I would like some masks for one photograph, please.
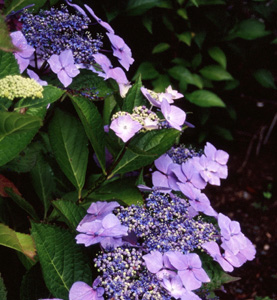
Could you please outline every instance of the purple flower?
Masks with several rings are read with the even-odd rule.
[[[151,251],[151,253],[147,254],[142,257],[144,260],[147,268],[151,273],[156,274],[156,275],[159,280],[163,280],[164,278],[168,278],[176,275],[176,272],[172,271],[172,269],[175,270],[175,269],[171,264],[166,254],[163,255],[162,253],[156,250],[155,251]]]
[[[123,244],[121,238],[128,235],[128,227],[121,225],[120,220],[114,215],[111,213],[107,215],[101,220],[97,220],[90,222],[86,222],[82,224],[77,226],[77,231],[82,232],[82,233],[77,235],[76,238],[78,244],[84,244],[85,246],[89,246],[100,242],[104,248],[112,247],[116,247]]]
[[[161,252],[157,251],[153,251],[149,254],[147,254],[143,256],[143,258],[146,264],[147,269],[152,273],[156,274],[157,273],[164,267],[163,260],[163,255]]]
[[[104,288],[100,287],[97,287],[93,285],[93,287],[90,286],[84,282],[80,281],[76,281],[72,286],[69,292],[69,300],[104,300],[103,293],[104,295]],[[95,282],[97,280],[96,278]]]
[[[203,282],[211,282],[207,274],[203,268],[202,269],[202,264],[200,259],[198,255],[194,253],[183,254],[179,252],[167,252],[166,254],[171,264],[178,270],[178,274],[180,277],[185,287],[189,291],[194,290],[200,288]]]
[[[72,83],[72,78],[78,75],[80,72],[75,65],[73,55],[71,50],[64,50],[58,55],[54,54],[47,60],[49,64],[52,71],[57,74],[59,79],[64,86],[65,87],[66,87]]]
[[[207,142],[204,149],[204,152],[207,158],[212,160],[218,163],[218,168],[217,173],[220,178],[225,179],[227,178],[228,174],[227,162],[229,158],[229,157],[228,153],[222,150],[217,150],[211,143]]]
[[[175,168],[177,165],[173,163],[173,162],[169,155],[165,154],[161,156],[154,162],[156,167],[159,171],[156,171],[152,173],[152,180],[153,186],[158,187],[167,187],[175,190],[179,190],[179,189],[176,183],[177,179],[175,175],[172,171],[172,168]]]
[[[163,100],[161,104],[161,111],[163,114],[165,118],[170,125],[172,127],[180,131],[182,130],[181,126],[184,124],[186,117],[186,113],[182,110],[179,108],[175,106],[170,106],[168,102],[164,99]]]
[[[98,219],[99,220],[103,219],[106,215],[112,213],[112,212],[115,208],[120,206],[117,202],[113,201],[114,202],[107,202],[99,201],[91,204],[87,211],[88,214],[83,218],[79,224],[79,226],[86,222],[90,222],[94,221]]]
[[[217,163],[214,161],[208,158],[204,155],[200,156],[202,157],[193,157],[192,160],[195,166],[198,170],[202,178],[203,178],[205,182],[210,183],[210,184],[219,186],[220,185],[220,181],[219,177],[217,173],[219,167]]]
[[[191,159],[186,162],[181,164],[180,168],[175,168],[173,171],[179,180],[181,182],[176,184],[179,186],[179,187],[181,191],[184,184],[189,185],[193,188],[201,189],[205,189],[206,183],[202,177],[200,175],[198,170],[195,166],[195,162]]]
[[[181,299],[182,300],[201,300],[201,298],[194,293],[190,291],[184,290],[186,291],[182,294]]]
[[[93,71],[95,72],[106,80],[110,78],[114,79],[119,85],[120,87],[120,93],[124,95],[128,91],[129,87],[130,87],[129,82],[123,70],[119,67],[113,68],[111,63],[107,56],[104,55],[100,53],[98,53],[94,55],[95,62],[100,65],[104,73],[100,71]]]
[[[121,116],[113,120],[110,126],[110,127],[116,134],[119,137],[125,142],[126,142],[134,136],[142,127],[142,125],[138,122],[132,119],[130,115],[123,115],[125,116]]]
[[[247,246],[247,242],[246,238],[241,231],[239,222],[235,221],[232,221],[226,216],[221,213],[219,213],[218,218],[218,224],[220,228],[221,232],[221,238],[222,242],[226,245],[231,252],[235,255],[242,249],[243,249]]]
[[[242,249],[240,249],[236,256],[241,266],[242,265],[248,260],[251,261],[255,258],[256,252],[256,250],[254,246],[248,238],[246,236],[246,246]],[[221,247],[227,251],[229,250],[229,249],[226,244],[227,243],[222,243]]]
[[[141,87],[141,91],[143,94],[151,104],[152,105],[156,107],[161,107],[161,103],[164,98],[168,103],[172,103],[174,102],[172,98],[173,97],[161,97],[159,93],[154,92],[143,87]]]
[[[41,86],[45,86],[49,84],[47,82],[40,79],[39,77],[34,71],[27,69],[27,73],[29,76],[31,78],[38,82]]]
[[[16,58],[19,65],[20,73],[22,73],[28,66],[30,62],[30,59],[33,54],[35,50],[34,48],[29,45],[28,45],[27,41],[25,37],[21,31],[17,31],[10,34],[12,41],[13,45],[19,49],[19,51],[15,52],[15,58]]]
[[[180,298],[185,292],[186,291],[183,285],[182,281],[178,275],[175,275],[175,276],[168,278],[163,278],[163,280],[161,283],[161,284],[169,293],[172,297],[176,299],[180,299]]]
[[[85,7],[96,21],[104,28],[109,32],[112,33],[114,33],[114,31],[112,27],[106,22],[103,21],[95,15],[94,11],[87,5],[86,4],[84,5]]]
[[[113,51],[113,55],[117,57],[118,58],[120,63],[127,71],[129,70],[129,66],[134,62],[134,59],[132,57],[131,49],[128,47],[122,38],[112,33],[107,33],[107,35],[112,45]]]
[[[202,212],[207,215],[217,217],[217,212],[212,208],[209,200],[207,196],[198,189],[194,188],[187,184],[179,184],[181,190],[183,194],[189,198],[189,202],[193,209],[198,212]]]
[[[183,97],[185,96],[177,91],[178,90],[173,90],[170,84],[166,89],[165,92],[166,94],[170,94],[172,99],[179,99]]]
[[[221,254],[220,249],[217,243],[213,241],[209,242],[206,242],[201,245],[209,254],[212,258],[220,264],[223,270],[227,272],[231,272],[234,270],[233,266],[238,267],[242,266],[241,265],[238,259],[233,253],[228,250],[226,250],[224,254]]]
[[[83,15],[87,17],[88,17],[84,10],[79,6],[75,4],[73,4],[72,5],[71,0],[65,0],[68,5],[74,8],[78,11]]]

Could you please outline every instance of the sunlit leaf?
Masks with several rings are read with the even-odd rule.
[[[272,31],[267,31],[265,28],[265,24],[255,19],[247,19],[242,21],[238,24],[229,32],[229,36],[227,36],[227,39],[232,39],[237,37],[248,40],[252,40],[266,36],[272,33],[270,32]]]
[[[229,80],[233,80],[233,78],[231,74],[227,72],[224,68],[218,65],[210,65],[206,66],[199,71],[201,74],[202,75],[208,79],[215,81]]]
[[[223,51],[218,47],[213,47],[208,50],[209,55],[225,69],[226,69],[227,63],[226,57]]]
[[[3,224],[0,224],[0,245],[14,249],[14,250],[22,252],[25,255],[33,259],[36,254],[36,251],[33,239],[30,235],[17,232],[7,226]]]
[[[198,90],[184,96],[188,99],[188,100],[196,105],[203,107],[214,107],[212,106],[219,107],[225,107],[225,105],[223,101],[215,94],[212,92],[205,90]]]

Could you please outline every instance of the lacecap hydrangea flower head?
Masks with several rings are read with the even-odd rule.
[[[130,84],[123,69],[117,66],[113,67],[110,60],[104,53],[112,52],[117,59],[119,64],[128,71],[130,66],[134,61],[131,50],[126,44],[122,38],[116,35],[112,27],[107,23],[99,19],[88,5],[84,5],[84,9],[70,1],[65,2],[74,9],[74,13],[69,12],[67,6],[62,4],[60,8],[52,8],[49,10],[41,10],[36,15],[27,9],[23,10],[19,19],[22,25],[22,29],[11,33],[12,42],[17,49],[14,54],[18,62],[21,74],[27,69],[28,75],[31,71],[37,74],[47,74],[50,70],[55,73],[64,87],[68,87],[76,76],[80,73],[80,69],[86,69],[92,71],[105,79],[112,78],[119,84],[120,95],[124,96],[130,87]],[[94,30],[98,27],[102,31],[104,30],[110,43],[111,50],[105,48],[103,41],[104,35]],[[95,27],[90,25],[95,24],[100,26]]]
[[[218,185],[218,180],[226,177],[228,154],[222,150],[217,150],[212,144],[207,143],[203,151],[198,151],[191,147],[180,146],[172,149],[155,161],[155,166],[157,170],[152,172],[153,187],[140,186],[141,190],[147,191],[144,205],[133,205],[125,207],[116,202],[98,202],[92,203],[76,230],[80,232],[76,237],[77,243],[87,246],[100,243],[102,250],[94,260],[95,266],[100,273],[97,286],[103,288],[103,297],[107,299],[124,300],[135,299],[164,299],[168,300],[177,299],[185,300],[202,299],[219,299],[215,296],[211,296],[205,284],[212,282],[206,263],[202,262],[202,258],[210,256],[216,266],[221,267],[222,271],[229,272],[255,257],[255,248],[248,238],[241,232],[239,223],[214,210],[210,201],[203,191],[207,184]],[[214,164],[213,168],[209,167],[204,172],[201,164],[199,167],[199,160],[206,160],[205,165]],[[211,181],[210,178],[219,178]]]

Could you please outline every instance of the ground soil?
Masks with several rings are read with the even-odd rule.
[[[262,109],[255,107],[251,110],[241,110],[238,122],[238,126],[234,133],[235,141],[230,147],[229,176],[227,180],[223,182],[221,187],[216,189],[214,187],[208,191],[210,198],[215,209],[229,216],[232,220],[236,220],[240,222],[242,231],[256,246],[257,254],[254,260],[246,263],[243,267],[235,270],[231,275],[241,277],[239,281],[225,285],[226,293],[220,291],[218,294],[221,300],[260,300],[267,296],[266,300],[273,299],[277,299],[277,261],[276,257],[277,253],[277,206],[276,187],[276,168],[277,146],[276,123],[266,144],[264,144],[266,135],[272,123],[275,111],[270,112],[274,107],[270,106],[267,111],[266,107]]]

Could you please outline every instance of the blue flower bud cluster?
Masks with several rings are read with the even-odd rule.
[[[140,248],[119,247],[108,253],[101,253],[94,259],[95,265],[99,272],[103,272],[101,279],[100,284],[105,290],[105,294],[109,299],[120,300],[134,299],[157,300],[170,300],[171,298],[164,289],[161,289],[158,279],[147,271],[143,257],[143,250]]]
[[[20,18],[22,25],[22,31],[29,45],[34,47],[42,60],[47,60],[54,54],[59,54],[63,51],[68,49],[72,50],[73,56],[76,64],[92,65],[94,62],[93,54],[98,53],[102,46],[102,36],[98,34],[94,39],[88,29],[88,27],[91,22],[89,18],[78,12],[75,14],[70,14],[66,6],[62,5],[60,9],[52,8],[49,10],[41,10],[36,16],[27,10],[24,11]]]
[[[191,158],[199,156],[197,157],[199,157],[203,154],[203,150],[200,150],[198,151],[190,145],[188,146],[181,144],[180,146],[176,147],[172,147],[167,153],[171,158],[174,164],[175,163],[180,164],[184,163]]]
[[[133,205],[129,207],[119,207],[117,216],[123,225],[128,226],[129,232],[133,231],[139,239],[140,245],[148,251],[152,251],[157,250],[163,253],[169,251],[179,251],[187,253],[201,248],[201,244],[207,241],[215,240],[215,237],[218,233],[213,224],[205,222],[201,216],[194,219],[190,218],[188,209],[190,205],[187,201],[172,194],[168,195],[155,191],[146,199],[146,208]]]

